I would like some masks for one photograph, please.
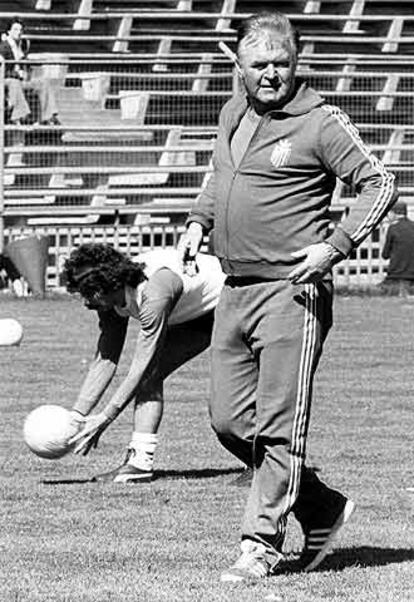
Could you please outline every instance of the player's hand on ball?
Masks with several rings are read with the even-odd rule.
[[[342,254],[331,245],[323,242],[321,243],[313,244],[293,253],[292,256],[299,259],[303,258],[303,261],[290,272],[289,277],[290,281],[294,284],[302,284],[320,281],[326,273],[330,271],[335,264],[343,258]]]
[[[74,449],[74,453],[78,454],[87,455],[91,448],[96,448],[100,437],[111,421],[104,413],[100,413],[89,416],[84,419],[84,426],[80,432],[74,437],[70,441],[71,444],[77,444]]]
[[[75,410],[71,410],[70,413],[70,419],[71,425],[79,430],[81,429],[84,424],[86,420],[86,417],[82,414]]]

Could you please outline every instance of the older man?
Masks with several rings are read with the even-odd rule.
[[[212,347],[212,386],[211,423],[224,447],[255,470],[242,525],[241,557],[221,577],[223,581],[242,581],[270,576],[280,561],[287,517],[292,509],[304,532],[305,544],[301,560],[304,570],[311,570],[321,563],[337,530],[349,519],[355,504],[340,493],[325,486],[304,464],[313,378],[332,319],[332,267],[353,249],[370,233],[395,201],[394,178],[364,145],[354,125],[340,109],[328,104],[295,73],[298,53],[297,35],[288,19],[280,13],[260,13],[243,22],[238,36],[237,63],[246,93],[234,96],[221,111],[214,161],[214,172],[188,219],[188,230],[179,243],[184,261],[192,260],[204,233],[214,228],[214,248],[227,278],[217,308]],[[342,223],[331,229],[329,210],[337,176],[360,192],[358,201]]]

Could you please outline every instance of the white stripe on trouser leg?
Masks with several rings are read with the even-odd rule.
[[[300,361],[296,402],[296,410],[292,430],[292,447],[290,459],[291,471],[283,514],[286,516],[296,499],[299,487],[301,472],[302,462],[305,446],[305,439],[303,427],[304,423],[307,419],[307,414],[309,399],[309,392],[315,353],[317,320],[316,309],[316,285],[312,284],[305,284],[305,310],[301,357]]]

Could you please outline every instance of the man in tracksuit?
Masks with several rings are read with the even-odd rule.
[[[261,13],[243,22],[238,35],[237,65],[247,93],[234,96],[221,110],[215,154],[213,174],[189,216],[187,231],[179,243],[184,265],[193,258],[203,235],[214,227],[214,249],[227,276],[216,311],[212,348],[212,384],[211,423],[224,447],[253,469],[253,477],[242,526],[241,557],[220,576],[223,581],[244,581],[269,576],[280,561],[288,513],[292,511],[301,524],[305,537],[301,566],[309,571],[321,563],[336,532],[348,519],[354,507],[353,501],[324,485],[304,464],[313,378],[332,319],[332,266],[350,253],[368,235],[396,200],[394,178],[364,145],[354,125],[340,109],[329,105],[313,90],[295,76],[297,57],[297,36],[288,19],[279,13]],[[337,177],[356,188],[358,200],[342,223],[331,230],[329,209]]]

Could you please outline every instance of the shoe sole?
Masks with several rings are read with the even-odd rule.
[[[225,583],[239,583],[253,584],[266,578],[268,575],[249,575],[247,576],[227,574],[220,575],[220,582]]]
[[[138,475],[122,474],[118,474],[113,480],[114,483],[126,483],[130,482],[137,483],[137,482],[146,483],[150,482],[152,479],[152,473],[150,476],[146,475]]]
[[[220,577],[220,581],[223,583],[240,583],[244,581],[245,581],[245,579],[241,577],[239,577],[228,575],[223,575],[221,576]]]
[[[309,572],[313,570],[319,566],[329,552],[332,544],[338,532],[348,521],[353,513],[355,509],[355,503],[351,500],[347,500],[344,508],[334,524],[328,537],[325,543],[321,549],[312,561],[304,570],[305,572]]]
[[[103,475],[96,475],[91,478],[91,481],[94,482],[98,482],[102,483],[107,482],[113,482],[115,477],[116,477],[116,473],[111,473],[113,474]]]

